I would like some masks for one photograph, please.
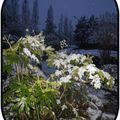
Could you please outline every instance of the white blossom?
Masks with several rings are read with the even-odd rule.
[[[62,72],[58,70],[56,70],[55,73],[56,76],[58,77],[62,75]]]
[[[39,61],[37,57],[33,54],[32,53],[31,59],[32,59],[38,63],[39,63]]]
[[[83,76],[85,71],[85,68],[81,67],[80,67],[78,71],[78,75],[81,80]]]
[[[86,56],[82,55],[81,58],[81,63],[82,63],[86,60]]]
[[[23,52],[29,57],[31,56],[31,52],[26,48],[23,48]]]
[[[65,58],[67,58],[67,56],[64,52],[60,52],[59,55],[60,57],[64,59]]]
[[[60,107],[62,107],[62,111],[65,109],[67,109],[67,106],[65,104]]]
[[[108,80],[111,79],[111,75],[109,73],[102,70],[102,72],[104,75]]]
[[[28,64],[28,66],[32,71],[33,67],[31,64]]]
[[[55,59],[57,60],[54,60],[53,65],[55,65],[58,69],[62,66],[60,65],[64,66],[65,69],[67,67],[66,64],[63,59],[58,59],[60,60]]]
[[[78,113],[76,109],[77,108],[73,108],[73,112],[76,116],[77,117],[78,117]]]
[[[58,105],[62,103],[61,102],[60,99],[57,99],[56,101]]]
[[[67,83],[71,81],[69,80],[73,77],[70,75],[65,76],[67,77],[61,77],[59,82],[62,83]]]
[[[70,54],[67,58],[66,60],[68,63],[73,60],[76,60],[78,63],[80,59],[80,55],[78,54]]]
[[[95,75],[94,79],[92,80],[91,85],[95,86],[94,87],[94,88],[99,89],[100,89],[101,85],[100,79],[98,75]]]
[[[96,68],[94,64],[90,64],[86,66],[87,71],[91,73],[89,74],[95,74],[95,72],[99,69]]]

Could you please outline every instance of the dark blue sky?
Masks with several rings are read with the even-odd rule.
[[[68,18],[72,20],[74,24],[76,22],[75,18],[72,16],[75,16],[79,18],[81,16],[88,16],[88,17],[92,15],[93,14],[97,16],[101,15],[99,14],[104,14],[106,11],[112,13],[112,12],[116,13],[116,6],[114,0],[38,0],[39,4],[39,8],[40,24],[41,24],[40,26],[42,29],[45,25],[45,21],[47,13],[47,10],[50,4],[52,4],[54,12],[54,21],[57,26],[58,24],[58,22],[60,18],[61,12],[64,16],[68,16]],[[30,2],[30,6],[32,6],[32,4],[34,0],[29,0]],[[29,8],[33,9],[31,7]]]

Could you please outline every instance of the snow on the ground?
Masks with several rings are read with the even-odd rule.
[[[66,48],[66,51],[69,53],[84,54],[82,55],[87,54],[95,56],[100,57],[101,50],[99,49],[88,50],[82,49],[74,49],[75,47],[76,46],[72,47]],[[111,57],[117,57],[117,53],[118,55],[117,51],[111,51]]]

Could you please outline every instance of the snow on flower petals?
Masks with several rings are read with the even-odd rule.
[[[68,108],[67,107],[65,104],[60,107],[62,107],[62,111]]]
[[[76,60],[78,63],[80,59],[80,55],[78,54],[70,54],[67,58],[66,60],[68,63],[72,61],[72,60]]]
[[[61,77],[59,82],[62,83],[67,83],[71,81],[69,80],[73,77],[70,75],[65,76],[67,77]]]
[[[94,64],[89,64],[88,66],[87,64],[87,68],[86,66],[87,71],[91,73],[92,74],[94,74],[97,70],[97,69]]]
[[[100,79],[98,75],[95,75],[93,81],[92,79],[91,85],[93,85],[95,89],[100,89],[101,85]]]
[[[62,66],[61,65],[65,67],[63,68],[66,68],[66,64],[65,64],[64,60],[60,59],[59,60],[55,59],[53,63],[53,65],[55,65],[58,69]]]
[[[102,71],[104,75],[108,80],[111,79],[111,75],[107,72],[104,72],[102,69]]]
[[[31,56],[31,52],[26,48],[23,48],[23,52],[29,57]]]
[[[32,53],[31,59],[32,59],[38,63],[39,63],[39,61],[37,57],[33,54]]]
[[[81,80],[83,76],[85,71],[85,68],[81,67],[80,67],[78,71],[78,75]]]
[[[62,72],[58,70],[56,70],[55,73],[56,76],[58,77],[62,75]]]

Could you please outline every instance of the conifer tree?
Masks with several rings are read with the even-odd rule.
[[[61,13],[60,20],[58,26],[58,32],[60,36],[63,36],[63,15]]]
[[[50,5],[50,8],[49,6],[47,14],[46,25],[45,32],[48,33],[54,33],[55,31],[54,32],[55,27],[54,22],[53,9],[52,5]]]
[[[30,26],[30,15],[29,4],[28,0],[24,0],[23,2],[22,9],[22,23],[24,27],[24,31],[25,29],[29,29],[30,28],[29,24]]]
[[[64,20],[64,26],[63,24],[64,33],[64,37],[67,38],[68,36],[68,20],[67,15]]]
[[[39,8],[38,4],[38,0],[35,0],[33,4],[32,18],[32,26],[33,24],[32,29],[33,29],[35,33],[39,32],[38,23],[39,25],[39,10],[38,6]]]

